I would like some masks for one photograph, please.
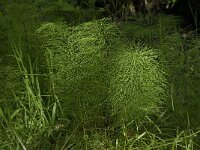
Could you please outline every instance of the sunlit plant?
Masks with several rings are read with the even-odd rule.
[[[158,54],[156,54],[155,50],[141,46],[137,44],[127,42],[123,35],[115,24],[103,19],[103,20],[96,21],[85,23],[75,27],[70,27],[63,24],[57,24],[49,23],[42,26],[38,31],[43,38],[46,51],[47,59],[55,85],[55,92],[60,99],[62,99],[63,106],[68,113],[77,119],[87,123],[95,122],[99,119],[118,116],[128,121],[148,115],[157,110],[158,103],[164,98],[165,88],[165,79],[162,67],[157,60]]]

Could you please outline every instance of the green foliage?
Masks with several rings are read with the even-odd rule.
[[[178,32],[172,34],[166,35],[163,39],[162,43],[160,44],[159,48],[163,54],[163,58],[165,61],[166,66],[168,66],[169,70],[169,82],[171,85],[171,91],[170,89],[171,98],[173,109],[180,120],[178,121],[182,122],[183,118],[187,116],[192,120],[193,120],[194,126],[195,126],[200,123],[197,121],[200,116],[199,115],[198,108],[200,104],[198,101],[199,94],[198,90],[200,85],[198,81],[197,83],[199,71],[199,57],[200,53],[199,48],[199,42],[196,41],[200,38],[191,38],[186,40],[182,37],[180,35]],[[187,121],[183,124],[187,125]]]
[[[162,41],[162,36],[173,32],[176,32],[177,28],[177,27],[180,23],[181,22],[179,17],[174,16],[170,15],[157,14],[151,13],[149,13],[145,15],[141,14],[138,14],[138,15],[135,22],[125,22],[121,25],[122,29],[127,35],[128,38],[137,41],[139,41],[146,44],[147,43],[153,46],[158,44],[161,39]]]
[[[69,27],[62,24],[60,25],[51,23],[43,25],[38,31],[42,36],[44,41],[47,56],[47,60],[49,63],[55,84],[55,92],[61,100],[68,115],[74,114],[75,119],[85,123],[89,122],[98,123],[98,118],[110,118],[109,114],[112,116],[118,115],[123,119],[130,121],[135,118],[141,118],[155,111],[159,102],[164,98],[164,88],[165,82],[163,72],[156,59],[157,55],[149,48],[133,46],[136,44],[126,42],[116,25],[104,20],[85,23],[76,27]],[[118,118],[116,121],[120,121]]]
[[[0,94],[1,100],[5,95],[5,97],[9,95],[15,91],[20,90],[20,88],[19,88],[21,83],[20,82],[20,73],[17,69],[16,67],[12,66],[0,66],[0,79],[2,85],[4,85],[0,87],[0,92],[1,90]]]
[[[0,0],[0,76],[0,149],[111,149],[167,149],[199,149],[199,109],[200,105],[199,100],[200,95],[199,90],[199,65],[200,45],[197,31],[185,32],[178,29],[180,21],[178,17],[152,13],[143,14],[137,13],[132,21],[113,23],[106,19],[84,23],[80,23],[94,18],[98,18],[97,14],[99,10],[95,10],[95,0],[83,0],[79,2],[68,0],[47,1],[43,0],[16,0],[10,1]],[[109,2],[112,7],[105,7],[108,15],[117,16],[123,19],[126,7],[125,2],[113,0]],[[50,21],[55,23],[45,23],[38,30],[41,37],[35,36],[35,31],[42,23]],[[167,0],[162,0],[161,4],[170,7],[174,4]],[[77,26],[70,26],[66,24],[81,24]],[[137,44],[139,41],[145,45]],[[61,21],[66,23],[57,23]],[[39,48],[42,42],[43,46]]]
[[[48,62],[53,74],[53,79],[55,83],[55,87],[56,93],[61,100],[65,107],[66,114],[71,115],[75,115],[75,119],[87,122],[87,120],[94,121],[96,117],[101,120],[103,104],[106,99],[107,92],[106,81],[106,62],[107,58],[106,56],[107,52],[105,46],[107,41],[112,41],[112,37],[116,36],[111,30],[115,30],[113,25],[107,24],[109,23],[98,21],[100,22],[89,22],[76,27],[75,28],[64,25],[58,25],[50,23],[45,25],[41,27],[38,31],[44,33],[43,37],[46,42],[45,45],[47,57]],[[107,31],[112,34],[110,34],[104,35]]]
[[[3,95],[0,95],[0,104],[5,107],[0,107],[0,112],[1,110],[0,116],[1,120],[0,129],[3,129],[0,136],[1,142],[0,142],[1,148],[9,148],[14,149],[17,147],[21,147],[24,149],[32,147],[38,141],[38,137],[39,137],[45,133],[49,124],[46,114],[48,114],[48,106],[45,108],[43,105],[43,101],[41,96],[38,78],[33,75],[34,74],[29,74],[27,69],[23,62],[20,54],[19,49],[15,49],[15,55],[17,62],[17,66],[12,67],[8,66],[1,67],[1,76],[0,81],[5,85],[1,86],[0,91]]]
[[[167,89],[165,87],[164,71],[161,66],[156,60],[158,56],[155,52],[155,50],[140,46],[131,46],[123,49],[114,59],[116,63],[113,68],[110,79],[110,99],[112,103],[113,113],[118,115],[126,120],[130,121],[134,118],[142,118],[152,113],[156,113],[158,110],[157,106],[163,99]]]

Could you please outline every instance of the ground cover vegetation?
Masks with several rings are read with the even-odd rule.
[[[188,3],[194,22],[194,29],[181,27],[182,21],[181,16],[162,14],[164,10],[175,7],[176,1],[134,1],[129,0],[125,1],[110,0],[101,2],[96,0],[59,1],[33,0],[29,1],[19,0],[10,1],[0,0],[0,121],[0,149],[4,150],[34,150],[38,149],[67,150],[75,149],[96,150],[148,150],[152,149],[161,150],[169,149],[176,150],[182,149],[189,150],[200,150],[200,114],[199,90],[200,86],[199,78],[200,72],[200,40],[198,32],[198,24],[196,8],[191,5],[198,2]]]

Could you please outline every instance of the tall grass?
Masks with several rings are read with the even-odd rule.
[[[17,44],[15,39],[11,37],[10,42],[13,52],[12,59],[14,59],[13,63],[1,66],[1,82],[5,82],[1,86],[0,92],[1,92],[0,100],[1,105],[0,109],[1,125],[0,124],[1,131],[0,140],[1,138],[0,147],[3,149],[33,149],[41,145],[41,143],[48,142],[47,138],[48,139],[54,131],[57,124],[56,123],[57,118],[56,117],[57,101],[52,101],[51,99],[52,95],[48,93],[48,94],[44,95],[44,91],[41,91],[41,87],[40,83],[42,78],[47,78],[47,74],[42,74],[37,70],[39,70],[38,65],[32,63],[30,56],[25,54],[23,47],[20,42]]]

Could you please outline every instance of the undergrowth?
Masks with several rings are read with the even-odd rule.
[[[36,5],[29,5],[22,14],[24,4],[19,4],[13,12],[14,4],[7,5],[6,9],[0,13],[2,27],[0,33],[4,33],[1,39],[2,43],[1,47],[0,68],[0,149],[56,149],[60,150],[69,149],[112,149],[144,150],[153,149],[179,149],[194,150],[199,149],[199,109],[200,105],[199,100],[199,51],[200,45],[198,35],[183,34],[179,29],[180,19],[173,16],[149,14],[145,16],[138,16],[134,22],[117,23],[107,19],[92,21],[73,26],[58,22],[66,19],[64,11],[71,11],[75,18],[79,16],[80,8],[76,8],[72,5],[62,6],[62,1],[54,4],[44,5],[44,1],[38,1]],[[52,23],[45,23],[40,26],[41,22],[54,20]],[[56,15],[53,19],[47,15]],[[32,13],[37,11],[34,16],[30,17]],[[58,11],[61,7],[64,10]]]

